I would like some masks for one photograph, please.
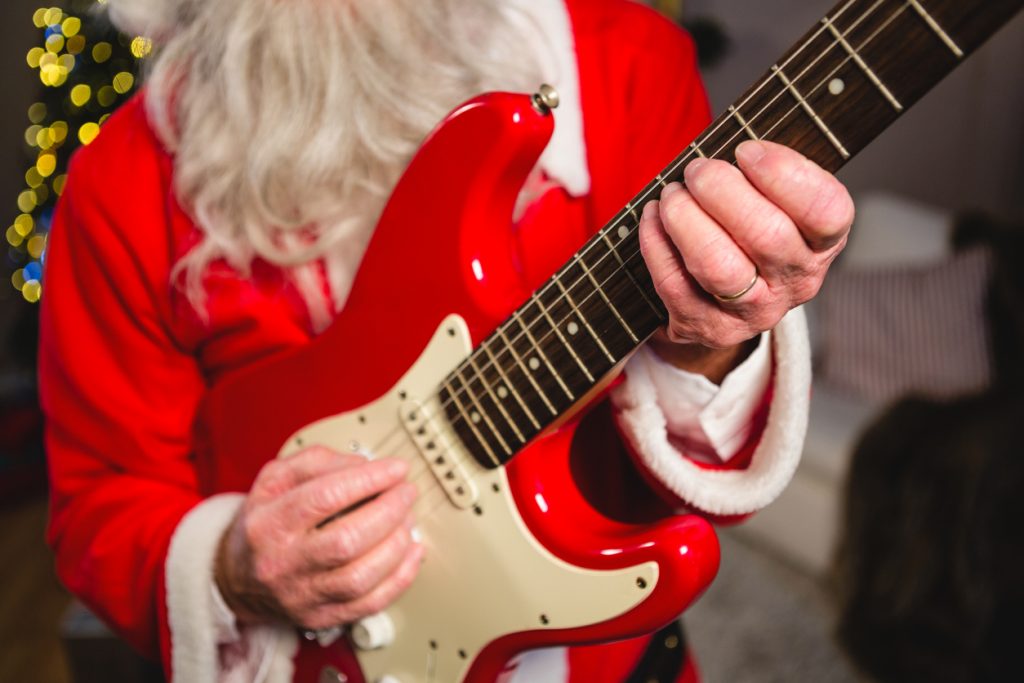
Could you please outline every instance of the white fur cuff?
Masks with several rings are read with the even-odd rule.
[[[807,425],[811,374],[806,322],[802,309],[794,309],[773,330],[773,349],[775,364],[774,393],[765,430],[748,467],[743,470],[711,470],[702,468],[683,455],[669,443],[665,416],[659,406],[655,386],[644,365],[629,369],[628,380],[617,388],[611,398],[620,411],[619,422],[630,444],[645,465],[670,491],[693,507],[712,515],[735,515],[751,513],[768,505],[780,494],[792,478],[800,459]]]
[[[244,500],[242,494],[224,494],[209,498],[191,510],[180,522],[171,540],[165,567],[167,612],[171,637],[171,661],[172,683],[207,683],[242,680],[272,683],[290,681],[292,673],[291,659],[297,646],[297,638],[292,628],[265,626],[245,628],[242,637],[250,661],[237,662],[238,666],[225,668],[220,661],[218,633],[223,632],[223,607],[217,604],[213,571],[215,557],[221,536],[231,523]],[[242,671],[255,671],[256,675],[242,675]]]

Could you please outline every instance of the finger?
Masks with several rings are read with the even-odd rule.
[[[854,217],[854,207],[848,191],[834,176],[795,151],[778,144],[765,141],[745,141],[736,150],[737,161],[741,169],[755,187],[792,218],[810,247],[816,251],[826,251],[844,242]]]
[[[332,604],[310,612],[303,626],[313,629],[327,628],[352,622],[364,617],[383,611],[396,600],[411,585],[419,570],[425,550],[421,544],[413,544],[397,569],[366,595],[350,602]]]
[[[814,254],[793,221],[778,207],[765,197],[743,174],[739,169],[723,161],[699,160],[688,165],[685,170],[687,189],[712,220],[724,228],[730,237],[755,264],[761,275],[771,282],[790,278],[794,271],[805,272],[813,266]]]
[[[325,474],[366,462],[366,457],[349,453],[340,453],[321,445],[315,445],[306,448],[291,456],[274,460],[264,465],[257,477],[252,494],[269,498],[278,496],[310,480]]]
[[[410,533],[411,521],[407,520],[376,545],[351,562],[333,568],[329,571],[321,572],[314,576],[314,589],[325,602],[348,602],[356,600],[369,593],[394,572],[404,559],[414,541]]]
[[[417,495],[416,486],[410,483],[401,483],[366,504],[320,528],[314,530],[305,542],[305,552],[309,566],[317,568],[333,568],[351,562],[382,542],[386,538],[400,528],[408,517]]]
[[[722,297],[729,297],[747,288],[756,270],[755,265],[726,231],[701,208],[690,192],[683,188],[677,183],[670,183],[663,191],[659,207],[662,225],[681,257],[686,270],[705,292]],[[762,293],[763,282],[759,281],[742,298],[743,304],[756,302]]]
[[[329,518],[350,508],[399,484],[408,472],[408,462],[395,458],[386,458],[378,460],[367,461],[312,479],[291,490],[275,502],[280,507],[282,515],[287,515],[293,528],[312,529]]]

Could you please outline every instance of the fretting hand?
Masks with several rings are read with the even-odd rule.
[[[818,292],[830,264],[844,247],[854,215],[853,203],[845,187],[829,173],[795,151],[774,143],[747,141],[737,148],[738,168],[720,160],[698,159],[685,168],[686,188],[676,182],[665,187],[659,200],[646,204],[640,225],[640,246],[657,291],[671,316],[664,335],[674,343],[713,349],[703,355],[709,360],[740,348],[743,342],[775,326],[790,309],[811,299]]]

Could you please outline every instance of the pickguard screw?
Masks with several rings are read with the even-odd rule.
[[[644,578],[640,577],[639,576],[636,580],[636,585],[641,589],[645,589],[647,586],[647,582]]]

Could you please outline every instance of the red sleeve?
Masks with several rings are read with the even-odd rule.
[[[709,104],[697,69],[695,48],[689,36],[667,19],[639,3],[616,0],[570,0],[568,6],[574,22],[588,162],[591,173],[594,210],[592,230],[597,230],[692,141],[710,122]]]
[[[55,551],[58,574],[67,587],[139,650],[151,656],[170,653],[164,594],[164,562],[171,537],[182,516],[199,501],[189,443],[193,414],[204,385],[193,358],[176,343],[170,331],[167,284],[172,248],[165,204],[168,192],[158,148],[144,121],[143,109],[135,99],[106,124],[99,138],[73,158],[68,182],[56,212],[45,263],[46,292],[41,315],[40,384],[42,403],[47,419],[46,440],[51,482],[51,517],[47,536]]]

